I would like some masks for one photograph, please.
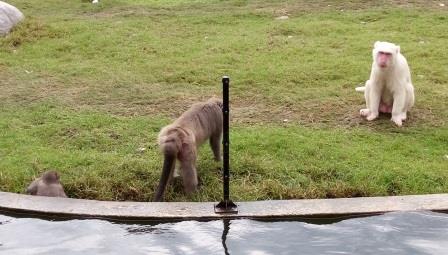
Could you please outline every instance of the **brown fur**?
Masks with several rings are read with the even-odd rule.
[[[176,159],[180,161],[180,170],[183,181],[184,190],[187,194],[196,191],[198,183],[197,170],[196,171],[197,150],[208,138],[216,161],[221,160],[220,148],[222,133],[223,120],[222,115],[222,100],[215,98],[211,98],[206,102],[196,103],[171,124],[164,127],[159,133],[158,142],[161,150],[164,155],[164,160],[161,178],[156,192],[154,198],[154,202],[162,201],[165,189],[173,175]]]
[[[32,182],[27,188],[26,192],[31,195],[43,196],[58,197],[67,197],[65,193],[62,185],[59,179],[59,174],[55,171],[46,171],[43,175]]]

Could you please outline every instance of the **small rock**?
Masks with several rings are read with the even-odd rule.
[[[439,4],[440,7],[444,7],[446,5],[442,3]]]
[[[203,38],[207,40],[208,38],[208,36],[206,36]]]
[[[420,78],[424,78],[424,75],[418,74],[420,75],[416,75]]]
[[[283,122],[286,123],[290,121],[288,119],[284,119]]]
[[[443,157],[447,160],[448,160],[448,154]]]
[[[362,21],[361,20],[361,24],[366,24],[368,22]]]
[[[99,0],[93,0],[92,3],[93,4],[99,3]]]
[[[274,19],[278,20],[285,20],[289,19],[289,16],[280,16]]]
[[[29,74],[33,72],[34,71],[31,71],[25,70],[25,73]]]
[[[426,42],[424,41],[419,41],[420,44],[424,44]]]
[[[291,36],[286,37],[289,38],[293,38],[293,36],[289,35]]]
[[[139,149],[138,147],[137,152],[142,153],[147,149],[143,147],[140,148]]]

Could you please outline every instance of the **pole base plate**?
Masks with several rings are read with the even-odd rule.
[[[228,213],[232,214],[236,214],[238,213],[238,209],[237,205],[230,200],[224,200],[218,203],[219,204],[214,205],[214,209],[215,213],[219,214]]]

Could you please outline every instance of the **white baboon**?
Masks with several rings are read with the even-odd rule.
[[[158,138],[158,142],[161,150],[164,155],[164,159],[162,172],[159,184],[153,200],[156,202],[162,201],[165,189],[173,175],[176,159],[180,162],[180,173],[182,177],[184,189],[187,194],[197,190],[198,180],[196,167],[197,151],[200,145],[208,139],[216,161],[221,160],[220,150],[223,124],[222,107],[222,100],[215,98],[211,98],[206,102],[194,104],[190,109],[185,112],[176,120],[171,124],[164,127],[160,132]]]
[[[27,188],[26,192],[31,195],[43,196],[58,197],[67,197],[65,193],[62,185],[59,179],[59,174],[55,171],[46,171],[43,175],[32,182]]]
[[[407,119],[407,113],[414,104],[414,88],[411,81],[410,70],[407,62],[405,58],[400,52],[400,46],[387,42],[381,42],[377,41],[374,45],[373,52],[373,60],[370,78],[366,82],[364,87],[357,87],[355,91],[364,91],[367,108],[360,110],[360,115],[370,121],[376,119],[380,112],[393,114],[391,120],[398,126],[402,126],[402,121]]]

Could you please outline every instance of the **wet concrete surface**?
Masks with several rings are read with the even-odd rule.
[[[372,214],[396,211],[414,211],[419,210],[448,211],[448,194],[415,195],[403,196],[375,197],[353,198],[323,199],[283,200],[273,200],[242,202],[236,202],[238,209],[238,213],[220,214],[215,213],[214,208],[215,202],[131,202],[103,201],[63,198],[44,197],[2,192],[0,192],[0,210],[4,212],[12,212],[80,218],[140,219],[167,219],[180,220],[189,219],[252,218],[256,219],[306,217],[327,217],[333,215],[353,215]]]

